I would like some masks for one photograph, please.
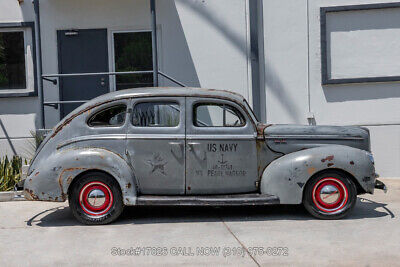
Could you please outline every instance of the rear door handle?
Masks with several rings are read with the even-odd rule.
[[[171,152],[175,158],[179,159],[183,158],[184,154],[184,143],[182,142],[169,142],[168,144],[172,146],[170,152],[171,150]]]

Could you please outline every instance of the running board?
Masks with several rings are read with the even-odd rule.
[[[155,206],[176,206],[174,205],[183,206],[237,206],[246,205],[250,206],[255,205],[264,205],[279,204],[280,202],[279,198],[275,196],[271,195],[261,194],[256,193],[252,194],[245,194],[223,195],[206,195],[184,196],[166,196],[144,195],[137,197],[137,205],[146,206],[152,205]]]

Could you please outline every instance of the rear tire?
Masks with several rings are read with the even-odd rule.
[[[73,215],[81,223],[89,225],[98,225],[111,223],[119,217],[122,212],[124,207],[122,199],[122,194],[118,183],[110,176],[101,172],[92,172],[85,174],[77,181],[73,184],[68,198],[69,200],[69,205]]]
[[[308,182],[303,195],[303,205],[312,216],[321,219],[340,219],[351,213],[357,201],[357,190],[353,181],[348,177],[340,172],[330,171],[318,175]]]

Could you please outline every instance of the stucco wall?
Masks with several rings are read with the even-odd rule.
[[[7,98],[0,97],[0,156],[18,154],[29,158],[32,153],[31,145],[33,141],[32,136],[30,132],[36,128],[35,124],[36,114],[38,110],[37,97],[29,97]],[[0,23],[33,22],[34,18],[33,6],[31,1],[26,1],[20,5],[17,0],[0,0]],[[32,54],[32,38],[31,31],[27,29],[25,34],[26,48],[26,62],[28,69],[27,73],[28,77],[27,82],[27,88],[34,88],[34,80]]]
[[[184,1],[163,0],[157,2],[157,7],[159,38],[159,53],[160,69],[166,73],[189,86],[207,87],[232,90],[249,97],[248,43],[247,2],[242,0]],[[112,31],[123,30],[150,30],[150,12],[149,1],[145,0],[136,1],[126,0],[109,1],[105,0],[68,0],[41,0],[41,10],[43,61],[43,73],[58,73],[57,52],[57,40],[56,31],[60,29],[70,29],[107,28],[109,36],[109,51],[112,51],[111,37]],[[44,82],[45,99],[49,101],[58,100],[58,86]],[[50,127],[58,121],[58,114],[51,107],[46,107],[46,126]],[[161,85],[175,85],[162,78]],[[110,70],[112,70],[112,54],[110,60]]]
[[[377,171],[384,177],[400,177],[400,97],[399,82],[326,85],[321,84],[320,7],[375,3],[371,1],[291,0],[286,1],[270,0],[264,2],[264,39],[266,68],[265,72],[266,80],[265,86],[267,106],[266,110],[268,123],[307,123],[307,117],[314,116],[316,125],[365,125],[371,130],[372,148],[376,158]],[[332,78],[343,78],[383,76],[400,76],[399,67],[400,54],[392,48],[399,47],[398,29],[400,24],[399,8],[386,10],[352,11],[327,14],[328,52],[328,63],[333,65],[328,71]]]

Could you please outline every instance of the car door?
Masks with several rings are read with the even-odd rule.
[[[210,98],[202,98],[188,97],[186,100],[186,132],[187,143],[186,150],[186,194],[224,194],[253,192],[257,190],[256,182],[257,178],[256,130],[252,121],[242,107],[232,101]]]
[[[185,106],[185,97],[152,97],[148,98],[133,99],[130,120],[130,124],[127,135],[127,153],[135,174],[141,194],[170,195],[185,194],[185,114],[184,110]]]

